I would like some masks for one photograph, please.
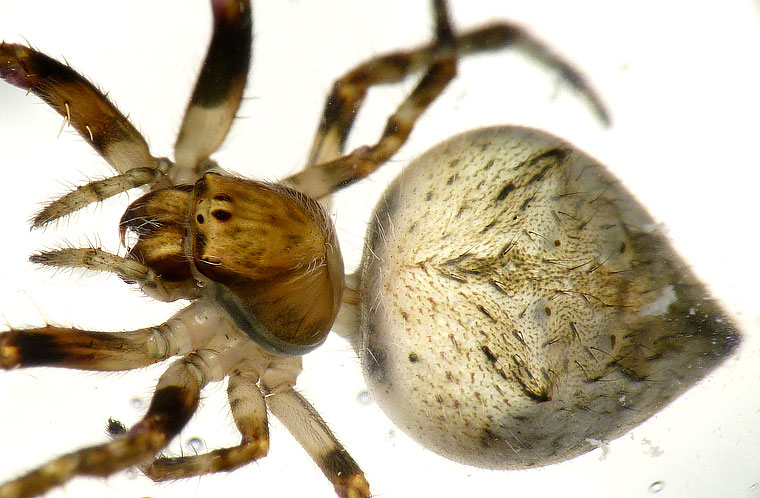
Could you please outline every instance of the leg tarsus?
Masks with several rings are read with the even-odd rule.
[[[162,449],[185,425],[196,409],[199,401],[202,380],[198,376],[197,370],[185,358],[171,365],[161,377],[152,401],[144,418],[124,436],[104,444],[87,448],[61,456],[13,481],[0,485],[0,498],[27,498],[41,494],[52,488],[63,484],[78,475],[106,476],[143,462]]]
[[[218,449],[199,455],[176,457],[160,457],[142,469],[144,474],[151,479],[158,482],[162,481],[192,477],[210,473],[225,471],[232,471],[267,455],[269,446],[268,437],[259,437],[254,440],[243,439],[240,445],[232,447]]]
[[[171,302],[181,298],[190,299],[197,297],[200,291],[195,286],[193,281],[183,282],[173,285],[169,285],[151,268],[130,257],[123,257],[95,248],[65,248],[41,252],[30,257],[30,262],[47,266],[63,268],[82,268],[87,270],[107,272],[115,274],[128,283],[137,283],[146,294],[160,301]]]
[[[33,228],[39,228],[55,220],[68,215],[93,203],[102,201],[108,198],[126,191],[152,182],[156,177],[156,170],[152,168],[134,168],[122,174],[112,177],[91,182],[67,194],[45,206],[39,213],[34,216],[31,223]]]
[[[348,498],[370,498],[369,485],[360,467],[343,447],[318,413],[308,401],[290,386],[285,385],[279,387],[265,386],[268,392],[267,405],[272,413],[276,416],[308,453],[333,485],[338,496]]]

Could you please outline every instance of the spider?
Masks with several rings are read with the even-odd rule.
[[[192,292],[198,292],[198,290],[194,288],[195,283],[191,283],[191,289],[182,289],[181,291],[183,296],[196,297]],[[224,211],[221,211],[218,216],[214,215],[213,209],[210,214],[217,217],[218,221],[222,222],[226,220],[220,219],[227,216]],[[144,221],[132,212],[127,218],[128,221],[132,222],[139,219],[140,221]],[[283,345],[273,344],[267,344],[268,347],[277,349],[279,347]],[[138,235],[145,237],[148,232],[144,232],[140,233],[139,230],[142,227],[137,227]],[[140,205],[133,204],[132,206],[136,209],[140,207]],[[132,228],[135,228],[135,225],[124,224]],[[217,303],[221,300],[219,298],[215,298],[215,303]],[[199,223],[202,223],[202,221],[196,217],[196,221]],[[203,278],[195,274],[195,278],[201,279]],[[294,353],[299,353],[302,351],[294,351]],[[214,264],[216,262],[211,261],[210,264]],[[141,259],[145,259],[145,256],[142,256]],[[284,352],[282,351],[278,349],[278,352]],[[223,200],[222,198],[217,200]],[[46,262],[50,262],[48,259]],[[234,314],[234,310],[231,312]],[[242,328],[246,328],[243,325]],[[290,351],[284,351],[287,352],[292,352]],[[206,292],[205,290],[202,292]],[[88,132],[89,134],[89,129]],[[169,296],[172,297],[174,296]]]

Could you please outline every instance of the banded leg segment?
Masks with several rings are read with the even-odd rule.
[[[92,203],[99,202],[134,188],[151,183],[156,179],[156,169],[150,168],[134,168],[122,174],[112,177],[91,182],[82,186],[45,206],[32,220],[32,228],[39,228],[55,220],[68,215]]]
[[[267,455],[269,444],[266,403],[257,384],[258,374],[249,370],[235,370],[229,375],[228,396],[232,415],[236,425],[242,436],[241,444],[233,447],[217,449],[204,454],[179,457],[160,457],[142,469],[148,477],[156,481],[184,478],[222,471],[231,471]]]
[[[197,302],[185,308],[161,325],[124,332],[113,332],[91,331],[51,326],[27,329],[14,329],[0,333],[0,369],[7,369],[46,366],[99,371],[120,371],[144,367],[165,360],[172,356],[187,354],[202,347],[218,333],[219,323],[214,320],[203,321],[202,317],[211,315],[207,304]]]
[[[403,80],[411,74],[431,67],[438,59],[449,57],[456,43],[453,34],[445,2],[437,0],[433,2],[436,22],[435,40],[432,44],[409,51],[400,51],[373,58],[361,64],[336,81],[330,94],[327,99],[321,120],[309,154],[307,168],[335,159],[343,154],[345,142],[353,123],[370,87],[377,85],[395,83]]]
[[[150,458],[168,444],[171,439],[179,433],[197,408],[204,377],[203,373],[194,362],[192,355],[172,364],[159,380],[153,399],[144,418],[125,435],[108,443],[87,448],[64,455],[17,479],[0,486],[0,498],[26,498],[41,494],[52,488],[63,484],[78,475],[107,476],[119,471],[139,464]]]
[[[290,386],[272,389],[267,399],[267,405],[270,410],[283,424],[309,454],[325,475],[333,484],[338,496],[346,498],[370,498],[369,485],[361,469],[339,442],[319,414],[307,400]]]
[[[0,368],[7,369],[23,367],[49,366],[102,371],[114,371],[129,370],[144,367],[166,359],[171,354],[167,347],[167,341],[160,327],[141,329],[125,332],[100,332],[50,326],[39,328],[7,331],[0,334]]]
[[[427,68],[430,73],[435,62],[452,55],[450,50],[443,48],[438,36],[433,43],[413,50],[396,52],[373,58],[355,68],[335,82],[331,93],[328,97],[320,124],[314,139],[307,166],[328,170],[320,174],[305,171],[286,180],[310,193],[324,195],[332,189],[340,188],[360,178],[366,168],[375,170],[379,164],[372,166],[372,161],[384,160],[380,157],[367,158],[366,149],[358,149],[345,158],[335,159],[343,154],[345,141],[370,86],[395,83]],[[541,64],[559,73],[562,78],[584,97],[598,118],[605,124],[609,124],[609,116],[599,96],[579,71],[531,34],[519,26],[509,23],[496,23],[453,36],[453,53],[458,57],[513,47],[525,52]],[[451,31],[450,25],[446,20],[445,4],[435,1],[434,6],[437,23],[436,27],[437,33]],[[394,138],[402,145],[406,137],[398,133]],[[428,106],[421,101],[418,116]],[[353,167],[357,170],[356,177],[352,176]],[[447,27],[441,32],[442,25]]]
[[[194,181],[207,169],[214,165],[208,161],[209,156],[219,147],[226,137],[242,99],[250,64],[252,45],[252,14],[249,0],[211,0],[214,23],[212,39],[191,99],[188,105],[175,147],[176,173],[175,183]]]
[[[115,274],[128,283],[137,283],[145,293],[157,300],[168,302],[183,298],[190,299],[198,297],[199,291],[193,280],[171,281],[166,281],[151,268],[131,257],[123,257],[95,248],[66,248],[33,254],[29,259],[33,263],[62,268],[80,268],[92,271],[108,272]]]
[[[150,153],[147,143],[138,131],[118,109],[93,85],[71,68],[41,53],[18,44],[0,43],[0,77],[13,85],[32,92],[48,104],[65,119],[64,124],[69,124],[104,157],[106,161],[120,173],[124,173],[134,168],[156,168],[156,160]]]
[[[317,199],[324,197],[369,175],[393,156],[405,142],[418,118],[425,110],[443,91],[456,74],[456,58],[450,57],[434,63],[413,91],[389,119],[379,141],[373,146],[360,147],[349,154],[328,162],[319,164],[291,176],[282,182],[287,185],[297,189]]]

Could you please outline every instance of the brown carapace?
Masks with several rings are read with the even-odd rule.
[[[238,326],[266,350],[274,354],[297,355],[304,354],[322,343],[330,330],[340,306],[344,279],[342,258],[332,221],[317,202],[296,190],[277,184],[270,184],[207,172],[192,188],[181,186],[154,191],[132,203],[121,220],[121,231],[134,230],[138,237],[129,255],[152,269],[165,284],[182,288],[193,288],[198,280],[208,279],[207,285],[219,285],[219,301],[224,303]]]

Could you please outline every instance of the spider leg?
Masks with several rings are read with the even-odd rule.
[[[184,426],[197,408],[201,390],[207,377],[205,363],[196,355],[192,354],[173,363],[160,378],[152,401],[144,418],[123,436],[104,444],[90,447],[61,456],[13,481],[0,485],[0,498],[25,498],[41,494],[52,488],[63,484],[77,475],[106,476],[135,465],[141,464],[163,448]]]
[[[322,117],[312,144],[307,165],[309,167],[335,159],[343,154],[345,142],[355,119],[370,87],[377,85],[396,83],[417,72],[428,69],[439,59],[451,57],[451,49],[457,45],[451,27],[445,2],[439,0],[433,2],[436,21],[436,34],[434,42],[428,45],[407,51],[399,51],[375,57],[359,65],[334,82],[332,90],[326,101]]]
[[[150,154],[147,143],[142,136],[123,114],[98,89],[70,67],[30,48],[16,44],[0,43],[0,77],[12,84],[35,94],[49,105],[64,118],[64,124],[69,124],[120,174],[114,177],[92,182],[52,202],[33,218],[32,227],[39,227],[93,203],[136,187],[152,183],[165,182],[163,173],[171,162],[167,159],[157,159]]]
[[[221,471],[231,471],[259,458],[266,456],[269,446],[269,438],[267,420],[267,410],[264,398],[257,384],[259,377],[257,372],[239,367],[229,374],[228,395],[232,416],[242,436],[242,443],[234,447],[217,449],[204,454],[179,457],[160,457],[143,468],[143,472],[153,480],[158,481],[183,478]]]
[[[205,345],[219,329],[215,320],[206,319],[206,309],[204,303],[194,303],[179,312],[161,325],[124,332],[89,331],[72,328],[49,326],[27,329],[13,329],[0,333],[0,369],[7,369],[45,366],[98,371],[122,371],[144,367],[164,360],[172,356],[186,354]]]
[[[252,44],[252,18],[250,0],[211,0],[214,22],[212,39],[191,99],[185,112],[184,119],[175,146],[175,156],[177,171],[173,173],[174,183],[192,182],[199,178],[203,172],[215,165],[208,158],[223,142],[230,128],[241,102],[250,64]]]
[[[180,299],[193,299],[201,294],[194,281],[167,282],[150,267],[131,257],[123,257],[95,248],[64,248],[55,250],[45,251],[32,255],[29,260],[34,263],[53,267],[66,268],[80,268],[92,271],[108,272],[115,274],[128,283],[137,283],[146,294],[155,299],[166,302],[170,302]]]
[[[358,66],[336,81],[325,105],[322,118],[314,139],[306,167],[326,170],[315,174],[308,169],[285,180],[313,195],[321,196],[358,179],[366,167],[374,171],[379,165],[377,161],[385,161],[383,153],[373,158],[366,158],[366,149],[358,149],[344,158],[336,159],[343,154],[347,136],[370,87],[374,85],[396,83],[415,73],[428,69],[428,74],[422,78],[433,78],[435,63],[452,56],[452,52],[437,33],[434,43],[411,50],[396,52],[373,58]],[[599,119],[605,124],[609,123],[609,116],[599,96],[579,71],[520,26],[502,22],[453,35],[453,54],[458,58],[487,51],[516,47],[531,56],[538,62],[557,72],[585,98]],[[419,99],[416,104],[420,107],[407,115],[404,124],[408,129],[388,135],[389,128],[396,123],[391,119],[385,133],[375,148],[387,147],[394,152],[403,144],[417,118],[440,92],[445,85],[443,74],[439,73],[440,81],[431,82],[431,101]],[[451,32],[444,2],[437,0],[434,4],[438,34]],[[435,95],[432,83],[443,86]],[[407,105],[413,107],[408,99],[399,109]],[[357,167],[355,178],[349,171]],[[384,140],[388,144],[379,147]]]
[[[362,147],[345,156],[315,165],[285,179],[283,183],[298,189],[317,199],[323,197],[368,175],[389,159],[405,142],[415,122],[424,111],[443,91],[456,74],[457,62],[454,37],[445,2],[438,0],[433,2],[436,22],[436,38],[431,50],[432,54],[426,72],[416,87],[390,117],[378,142],[373,146]],[[334,156],[343,149],[343,143],[363,97],[354,100],[354,106],[341,105],[340,93],[328,97],[327,107],[313,146],[310,162],[321,158]],[[382,66],[379,71],[369,66],[361,76],[366,77],[375,74],[376,79],[398,71],[388,71],[392,65]],[[358,94],[366,94],[368,84]],[[352,94],[361,86],[354,86]],[[386,62],[394,60],[391,56]],[[325,136],[321,136],[324,127]]]
[[[35,94],[48,104],[89,143],[94,147],[117,172],[124,173],[135,168],[155,168],[157,159],[150,154],[147,143],[138,131],[98,89],[70,67],[57,61],[46,55],[22,45],[0,42],[0,77],[10,83]]]
[[[31,223],[33,228],[39,228],[57,219],[68,215],[93,203],[102,201],[108,198],[134,188],[151,183],[156,177],[155,170],[150,168],[134,168],[122,174],[112,177],[90,182],[50,203],[34,216]]]
[[[289,177],[282,182],[318,199],[355,182],[367,176],[392,157],[405,142],[416,121],[432,101],[440,95],[456,73],[456,58],[450,57],[435,62],[412,92],[401,104],[389,119],[379,140],[375,145],[361,147],[346,155],[330,161],[316,165]]]
[[[7,369],[23,367],[49,366],[104,371],[113,371],[128,370],[144,367],[163,360],[171,354],[166,347],[167,341],[161,327],[153,327],[124,332],[110,332],[88,331],[71,328],[46,326],[40,328],[12,330],[0,334],[0,368]]]
[[[265,384],[264,387],[268,393],[266,400],[269,410],[276,416],[308,453],[333,485],[338,496],[349,498],[366,498],[370,496],[369,485],[361,469],[336,438],[319,414],[307,400],[290,385],[283,385],[277,388]]]

